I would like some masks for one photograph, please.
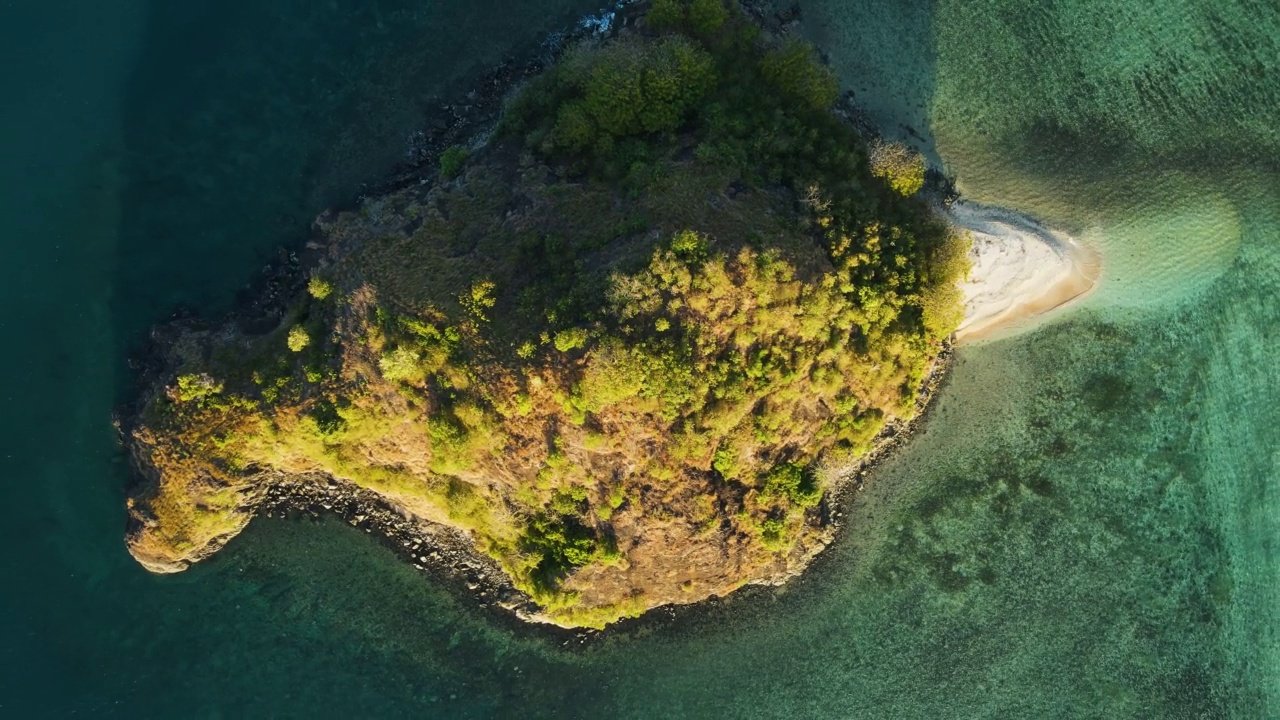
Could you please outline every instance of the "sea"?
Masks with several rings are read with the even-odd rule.
[[[1024,212],[1099,248],[1105,264],[1095,293],[1027,332],[964,348],[919,435],[874,471],[865,490],[844,509],[849,529],[802,578],[779,590],[752,590],[690,612],[662,613],[584,643],[513,626],[400,561],[374,539],[336,519],[258,519],[214,559],[176,576],[151,576],[129,557],[122,541],[129,470],[112,428],[112,410],[134,390],[127,359],[145,345],[148,328],[180,312],[217,318],[272,261],[306,241],[312,219],[327,207],[353,205],[403,159],[414,130],[470,76],[601,9],[599,0],[4,0],[0,15],[0,479],[0,717],[245,718],[1280,718],[1280,9],[1273,0],[802,0],[799,33],[816,44],[886,135],[914,144],[955,177],[966,198]]]

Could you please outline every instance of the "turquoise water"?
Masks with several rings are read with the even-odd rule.
[[[353,198],[394,161],[424,108],[452,79],[590,8],[591,2],[187,2],[21,2],[0,8],[5,105],[0,117],[0,222],[6,247],[0,320],[7,342],[0,454],[7,521],[0,533],[5,589],[0,595],[0,716],[126,715],[133,717],[343,716],[538,717],[1274,717],[1280,714],[1280,506],[1280,301],[1280,12],[1265,2],[1185,0],[1150,9],[1118,0],[1027,5],[1006,0],[806,2],[804,29],[891,134],[914,140],[957,175],[966,195],[1030,212],[1098,244],[1106,259],[1102,286],[1089,300],[1033,333],[966,349],[922,434],[880,470],[849,512],[852,530],[797,583],[608,637],[583,653],[498,623],[414,572],[366,536],[335,521],[258,521],[217,559],[177,577],[147,576],[122,548],[124,467],[108,423],[111,406],[128,393],[124,356],[179,303],[216,315],[282,243],[297,243],[320,208]]]

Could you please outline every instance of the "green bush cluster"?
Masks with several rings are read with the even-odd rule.
[[[454,145],[447,148],[441,153],[439,161],[441,175],[446,178],[454,178],[460,173],[464,165],[470,154],[469,150],[465,147],[460,145]]]
[[[544,80],[534,83],[508,110],[504,123],[505,128],[528,133],[529,142],[546,154],[606,161],[627,150],[626,139],[674,131],[681,127],[714,84],[716,75],[713,58],[706,50],[684,36],[671,36],[655,41],[619,41],[597,50],[577,50]]]
[[[788,528],[785,519],[770,517],[761,521],[758,528],[762,545],[767,549],[774,552],[785,550],[789,546],[788,537]]]
[[[189,373],[177,376],[175,385],[170,391],[170,396],[174,401],[182,403],[197,403],[208,399],[222,392],[225,384],[204,373]]]
[[[646,17],[649,27],[657,31],[685,30],[702,37],[710,37],[722,28],[729,16],[729,12],[722,0],[655,0]]]
[[[557,593],[560,579],[572,568],[588,564],[593,560],[597,550],[597,541],[595,534],[574,517],[547,513],[537,513],[529,519],[519,541],[520,549],[536,557],[537,561],[530,574],[530,579],[537,594],[552,594]]]
[[[812,473],[807,472],[803,466],[788,462],[777,465],[764,475],[761,495],[767,499],[782,499],[802,508],[814,507],[821,501],[822,490],[815,481]]]
[[[795,41],[790,41],[782,47],[767,52],[760,64],[763,77],[772,87],[787,96],[792,100],[817,110],[825,110],[833,104],[839,95],[839,83],[833,72],[826,66],[817,61],[811,46]]]
[[[496,305],[496,285],[490,280],[478,280],[472,284],[468,290],[459,296],[459,302],[467,313],[474,319],[480,322],[488,322],[487,312]]]
[[[299,324],[291,327],[287,334],[287,345],[290,350],[296,353],[305,350],[311,343],[311,337],[305,328]]]
[[[318,432],[323,436],[333,436],[345,429],[348,424],[339,412],[335,403],[326,398],[322,398],[313,405],[310,412],[310,416],[315,423]]]
[[[685,9],[686,3],[682,0],[654,0],[646,17],[649,27],[657,31],[675,30],[681,27],[685,20]]]
[[[449,369],[450,363],[462,340],[461,332],[458,328],[409,316],[385,314],[381,319],[379,330],[390,344],[378,360],[378,367],[384,378],[391,381],[417,384],[434,373]],[[487,291],[481,292],[482,301],[468,309],[474,318],[476,312],[482,312],[492,305],[485,292],[492,292],[491,283],[481,282],[474,285],[471,293],[476,293],[475,287],[488,287]],[[460,365],[452,369],[465,372],[465,367]]]
[[[423,373],[419,365],[419,354],[410,347],[402,346],[389,351],[379,359],[379,368],[384,378],[394,382],[410,381],[420,379]]]
[[[310,296],[316,300],[322,301],[328,298],[334,289],[332,283],[317,275],[314,275],[309,278],[307,289]]]
[[[923,155],[898,142],[876,142],[872,148],[869,160],[873,174],[885,180],[894,191],[904,196],[911,196],[920,190],[924,183],[926,167]]]
[[[554,346],[559,352],[566,353],[584,347],[588,342],[590,335],[587,329],[579,327],[574,327],[557,332],[554,337]]]

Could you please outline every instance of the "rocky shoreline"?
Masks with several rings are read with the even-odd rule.
[[[478,552],[464,531],[415,517],[374,492],[330,476],[271,474],[247,511],[250,515],[287,518],[335,516],[375,537],[404,560],[445,583],[453,592],[477,600],[478,608],[515,629],[549,634],[565,645],[583,644],[603,631],[552,625],[527,595],[515,588],[494,560]],[[508,59],[474,77],[456,101],[442,104],[408,140],[403,163],[355,200],[354,205],[413,185],[429,183],[435,179],[440,154],[451,145],[482,146],[496,123],[505,101],[521,84],[553,62],[573,43],[623,36],[648,9],[648,0],[621,0],[612,8],[548,35],[537,49],[520,58]],[[873,441],[873,450],[848,467],[820,468],[827,479],[827,491],[818,509],[823,538],[793,574],[761,585],[780,586],[801,573],[843,532],[845,511],[866,482],[871,469],[906,442],[927,413],[930,402],[947,377],[953,352],[949,344],[939,355],[924,379],[913,419],[887,425]],[[279,248],[278,256],[242,294],[230,319],[246,330],[275,327],[291,299],[302,291],[325,247],[310,240],[301,249]],[[187,309],[179,309],[168,323],[153,329],[147,349],[130,359],[139,383],[134,402],[117,414],[116,425],[122,439],[126,436],[143,402],[142,388],[153,387],[170,363],[164,354],[165,338],[182,328],[213,326]],[[781,37],[790,33],[800,21],[798,5],[777,13],[768,2],[742,2],[742,6],[767,33]],[[611,626],[611,632],[695,613],[726,599],[716,595],[694,604],[660,606]],[[849,93],[843,94],[834,110],[869,141],[879,137],[879,131]],[[926,192],[939,205],[948,205],[958,196],[950,179],[930,168],[926,178]]]
[[[493,608],[527,621],[536,621],[537,608],[525,594],[514,588],[496,562],[475,550],[465,532],[450,527],[423,521],[395,506],[376,493],[328,475],[281,475],[272,478],[254,513],[267,517],[295,517],[300,514],[318,518],[324,515],[336,516],[356,528],[373,535],[417,569],[446,580],[456,591],[466,593],[479,600],[479,608]]]
[[[547,622],[529,596],[515,588],[494,560],[476,550],[464,531],[416,518],[374,492],[330,476],[273,474],[252,512],[256,516],[286,518],[334,516],[372,536],[416,568],[445,583],[450,590],[475,601],[478,609],[516,629],[533,629],[540,634],[549,634],[566,646],[582,643],[605,632],[586,628],[566,628]],[[864,486],[873,467],[903,446],[927,416],[932,400],[948,377],[954,350],[949,345],[938,357],[923,383],[913,419],[886,426],[875,440],[873,449],[849,467],[825,470],[832,475],[819,511],[826,534],[822,542],[794,573],[772,582],[753,585],[777,588],[806,571],[813,561],[845,531],[844,513]],[[656,607],[635,618],[624,620],[610,628],[636,628],[655,620],[667,621],[725,600],[714,596],[701,602]]]

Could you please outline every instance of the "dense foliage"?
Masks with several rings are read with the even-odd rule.
[[[441,153],[440,160],[440,172],[443,177],[448,178],[453,178],[460,172],[470,154],[466,147],[455,145],[447,148]]]
[[[413,188],[347,215],[328,231],[338,264],[315,276],[275,333],[256,338],[197,333],[174,347],[181,373],[148,406],[132,441],[144,467],[154,468],[160,481],[134,508],[146,520],[130,544],[141,558],[195,558],[244,526],[260,471],[328,474],[375,490],[418,516],[464,528],[553,618],[568,624],[598,624],[660,604],[722,593],[800,561],[818,543],[819,507],[829,472],[864,454],[885,422],[912,415],[927,366],[960,319],[956,281],[965,271],[965,246],[895,179],[872,167],[864,142],[829,111],[839,88],[804,44],[765,45],[754,26],[716,0],[656,0],[648,18],[653,33],[575,49],[513,100],[488,151],[445,153],[440,173],[459,179],[420,195]]]
[[[891,188],[905,196],[910,196],[920,190],[924,183],[926,167],[923,156],[900,143],[887,143],[877,141],[872,147],[870,155],[870,166],[874,174],[888,182]]]

